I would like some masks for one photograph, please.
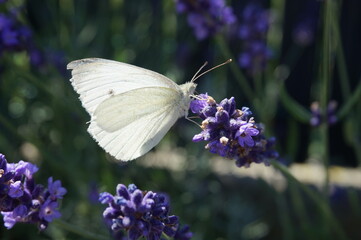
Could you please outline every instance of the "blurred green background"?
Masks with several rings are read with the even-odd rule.
[[[282,189],[277,181],[231,173],[221,174],[213,168],[214,156],[204,150],[202,143],[192,143],[191,138],[200,131],[197,126],[181,118],[152,153],[136,160],[126,163],[114,162],[93,140],[86,130],[89,117],[80,102],[69,81],[71,75],[66,69],[66,64],[73,60],[89,57],[101,57],[129,63],[156,71],[167,76],[180,84],[188,81],[206,60],[212,66],[233,57],[226,54],[219,40],[219,36],[197,41],[184,15],[177,15],[174,1],[148,0],[129,1],[123,0],[67,0],[51,1],[31,0],[10,0],[0,5],[1,13],[6,13],[15,8],[19,11],[17,15],[19,22],[31,29],[35,46],[45,56],[42,64],[34,65],[30,64],[28,52],[24,50],[2,51],[0,57],[0,152],[6,155],[8,162],[16,162],[22,159],[36,164],[41,168],[36,176],[38,183],[45,183],[49,176],[60,179],[68,191],[61,205],[62,220],[87,231],[109,236],[102,219],[103,207],[97,201],[96,192],[106,191],[114,193],[117,183],[129,184],[134,183],[141,189],[168,193],[171,199],[172,213],[179,216],[181,223],[189,224],[195,239],[361,239],[360,225],[361,219],[360,192],[361,183],[333,185],[328,195],[322,195],[312,183],[309,188],[289,177],[282,178],[287,185]],[[322,47],[324,1],[287,1],[257,1],[271,11],[274,20],[267,38],[274,55],[263,75],[263,80],[286,77],[285,86],[289,95],[304,109],[308,110],[312,101],[317,100]],[[306,165],[323,164],[319,157],[320,133],[290,111],[290,107],[283,100],[272,95],[258,93],[252,102],[246,98],[230,66],[227,65],[210,73],[198,80],[197,93],[209,92],[217,101],[234,96],[239,107],[248,106],[254,112],[256,121],[266,123],[268,136],[276,136],[278,140],[277,149],[286,164],[301,163]],[[335,84],[330,89],[330,95],[342,106],[345,100],[339,90],[345,65],[351,91],[358,86],[360,74],[361,2],[355,1],[334,1],[337,6],[333,13],[339,24],[341,41],[332,40],[334,55],[341,56],[336,45],[342,47],[343,65],[337,65],[338,57],[331,58],[335,66],[330,74]],[[329,164],[359,169],[361,105],[359,99],[347,116],[329,129]],[[0,227],[0,239],[74,239],[88,239],[63,228],[60,224],[54,223],[44,232],[39,232],[34,225],[18,224],[10,230]],[[311,2],[316,2],[319,8],[313,42],[307,46],[298,46],[292,37],[293,30],[303,16],[301,12]],[[243,8],[252,1],[233,1],[226,2],[233,7],[236,17],[240,16]],[[231,53],[236,57],[242,43],[223,36]],[[261,103],[271,103],[273,111],[267,112]],[[266,89],[279,94],[280,84]],[[157,166],[157,158],[164,160],[166,168]],[[273,169],[262,166],[258,171],[267,172]],[[223,160],[235,167],[233,161]],[[232,64],[239,68],[236,59]]]

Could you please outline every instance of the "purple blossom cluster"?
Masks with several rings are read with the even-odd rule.
[[[268,47],[266,43],[266,37],[270,22],[269,12],[260,6],[252,3],[252,4],[247,5],[243,11],[240,22],[239,35],[240,39],[243,41],[243,50],[240,54],[238,60],[241,67],[246,69],[252,74],[256,72],[265,68],[267,60],[271,58],[271,51]]]
[[[118,184],[115,196],[107,192],[101,193],[98,200],[103,204],[108,204],[108,206],[103,213],[103,216],[107,224],[110,228],[115,239],[128,240],[135,240],[143,237],[148,240],[152,240],[163,239],[161,234],[165,234],[166,236],[176,240],[187,240],[192,238],[192,234],[189,230],[189,226],[179,227],[178,217],[173,215],[169,215],[169,204],[167,196],[163,194],[155,193],[151,191],[140,191],[134,184],[130,184],[128,188],[122,184]]]
[[[242,110],[236,109],[236,103],[233,96],[229,99],[223,99],[219,104],[210,96],[207,93],[198,95],[196,99],[191,102],[190,107],[191,111],[199,116],[203,121],[201,127],[203,131],[193,137],[193,142],[207,141],[208,143],[205,148],[211,152],[230,159],[235,159],[237,167],[249,167],[251,163],[263,163],[269,166],[269,159],[278,158],[278,153],[272,149],[275,143],[275,138],[267,138],[263,135],[264,129],[261,124],[257,124],[251,116],[252,112],[247,107],[243,107]]]
[[[30,62],[33,66],[39,67],[43,67],[49,63],[55,66],[60,73],[66,76],[66,68],[65,57],[63,53],[52,50],[41,50],[37,48],[33,38],[33,34],[29,27],[26,26],[18,20],[21,9],[21,8],[14,8],[9,10],[5,13],[0,13],[0,57],[6,52],[17,52],[26,51],[28,55]]]
[[[314,127],[320,126],[323,121],[327,121],[328,124],[331,125],[335,124],[337,121],[336,113],[337,103],[336,101],[331,101],[328,103],[326,115],[325,120],[322,115],[320,106],[318,102],[313,102],[310,107],[312,115],[310,121],[310,125]]]
[[[176,9],[178,13],[188,13],[187,19],[188,23],[193,29],[195,35],[198,40],[202,40],[208,37],[213,35],[219,31],[225,26],[234,23],[236,20],[236,18],[231,7],[227,7],[224,0],[200,0],[196,1],[190,0],[176,0]]]
[[[0,13],[0,56],[6,51],[10,52],[27,51],[29,54],[32,64],[36,65],[40,64],[39,52],[35,46],[33,42],[32,32],[29,28],[18,21],[17,17],[19,9],[13,9],[6,13]]]
[[[3,217],[5,227],[11,229],[17,222],[32,223],[37,224],[40,230],[44,230],[51,221],[61,216],[60,212],[57,210],[59,206],[58,200],[63,198],[63,195],[66,194],[66,189],[61,186],[60,180],[54,181],[51,176],[48,180],[48,186],[47,190],[44,186],[35,183],[33,176],[38,170],[37,166],[28,162],[22,161],[15,163],[8,163],[4,155],[0,153],[0,210]]]

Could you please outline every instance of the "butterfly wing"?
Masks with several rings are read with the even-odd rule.
[[[67,68],[72,70],[72,77],[71,82],[74,88],[80,96],[81,103],[91,116],[91,120],[88,131],[99,144],[103,148],[117,159],[125,161],[131,160],[144,154],[156,145],[180,116],[185,114],[179,111],[177,104],[184,102],[182,92],[179,86],[165,76],[149,70],[131,65],[115,61],[96,58],[89,58],[75,61],[68,64]]]
[[[182,99],[183,95],[179,92],[170,88],[152,87],[140,88],[116,95],[99,104],[94,113],[94,120],[92,120],[88,130],[94,138],[99,144],[103,148],[117,159],[125,161],[134,159],[144,154],[154,147],[164,136],[171,127],[181,115],[178,106]]]
[[[67,66],[67,68],[72,70],[72,75],[71,82],[76,92],[80,95],[80,99],[84,108],[92,115],[100,103],[112,96],[136,89],[147,87],[162,87],[174,89],[179,92],[179,86],[167,77],[152,71],[132,65],[115,61],[97,58],[87,58],[70,62]]]

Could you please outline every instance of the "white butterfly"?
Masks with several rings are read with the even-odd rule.
[[[83,106],[91,116],[91,120],[88,131],[99,145],[118,160],[127,161],[140,157],[158,144],[178,118],[187,116],[192,94],[196,88],[195,77],[189,82],[179,85],[163,75],[146,69],[120,62],[96,58],[87,58],[68,63],[67,68],[72,70],[71,84],[79,95]]]

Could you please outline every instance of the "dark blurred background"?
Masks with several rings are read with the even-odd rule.
[[[106,191],[114,193],[117,183],[129,184],[134,183],[140,188],[169,194],[172,204],[172,212],[180,217],[182,223],[188,223],[196,239],[334,239],[321,208],[296,184],[284,179],[286,187],[279,187],[277,181],[234,174],[221,174],[213,169],[212,154],[204,150],[202,143],[192,143],[191,138],[200,131],[197,126],[181,118],[151,154],[166,159],[168,167],[172,168],[174,156],[180,156],[181,164],[174,170],[150,165],[144,166],[147,156],[128,163],[116,162],[101,149],[86,131],[89,119],[70,83],[70,72],[66,70],[66,64],[73,60],[89,57],[100,57],[129,63],[164,74],[179,84],[188,81],[206,60],[211,67],[237,55],[242,51],[242,41],[237,38],[237,25],[232,26],[220,33],[233,56],[225,54],[215,36],[200,40],[195,37],[184,14],[177,14],[174,1],[76,0],[47,1],[35,0],[10,0],[0,4],[0,16],[14,14],[16,29],[22,29],[23,38],[19,45],[10,47],[0,45],[0,152],[6,155],[8,162],[30,161],[38,165],[37,181],[45,183],[49,176],[60,179],[68,191],[61,205],[62,219],[74,225],[107,236],[108,232],[102,222],[103,206],[97,203],[97,192]],[[242,22],[242,11],[250,4],[257,3],[270,12],[271,26],[275,25],[278,31],[270,31],[271,36],[267,36],[272,53],[262,77],[265,82],[276,77],[280,74],[285,76],[285,88],[290,96],[308,111],[312,102],[318,100],[323,28],[323,1],[310,0],[304,1],[227,1],[238,21]],[[301,121],[291,113],[281,100],[275,102],[275,111],[266,116],[259,110],[254,110],[254,101],[247,100],[229,64],[206,75],[198,80],[197,93],[209,92],[217,101],[234,96],[238,107],[247,106],[253,111],[257,122],[264,122],[267,127],[267,135],[277,137],[276,147],[283,161],[289,165],[319,163],[317,129],[311,127],[309,122]],[[337,1],[338,7],[334,17],[338,19],[345,66],[352,92],[360,80],[361,2],[356,0]],[[349,115],[329,128],[330,165],[359,169],[361,103],[357,101]],[[332,210],[349,239],[361,239],[359,228],[361,217],[359,183],[351,186],[344,183],[333,187],[325,201],[330,204]],[[0,239],[77,239],[86,239],[51,224],[45,232],[39,232],[33,225],[19,224],[11,230],[0,227]],[[341,89],[343,67],[335,63],[332,70],[331,99],[336,100],[341,107],[346,101]],[[251,85],[253,76],[242,70]],[[234,165],[232,161],[224,159],[225,163]],[[0,17],[0,32],[4,25]],[[270,171],[262,166],[259,171]],[[281,39],[275,45],[273,39]],[[239,65],[235,58],[232,64]],[[261,94],[254,98],[263,98]]]

